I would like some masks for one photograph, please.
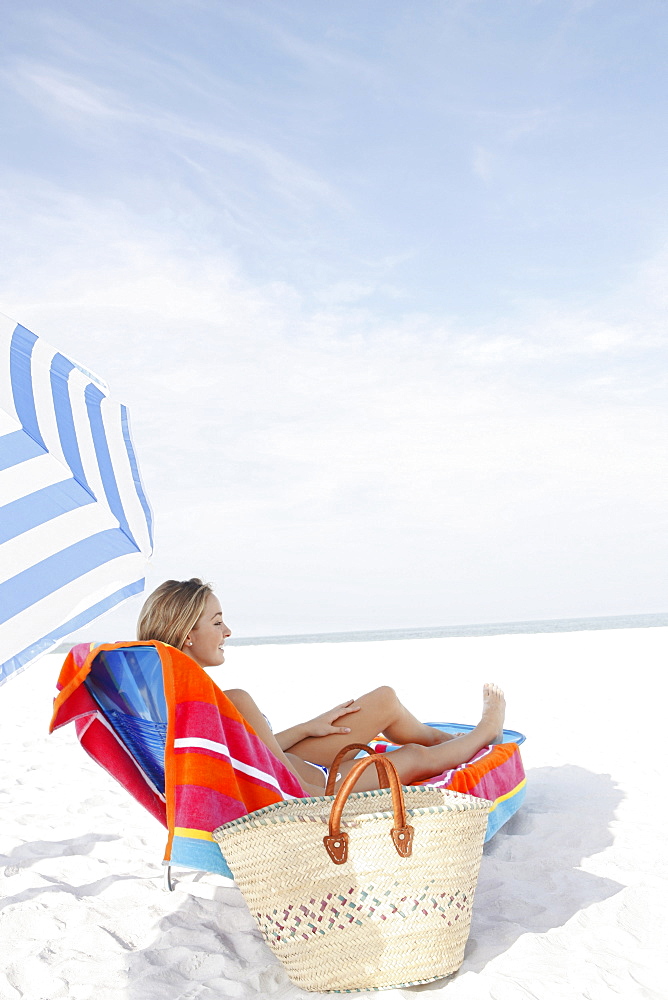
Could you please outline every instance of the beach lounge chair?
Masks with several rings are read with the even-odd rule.
[[[233,878],[210,832],[223,823],[283,799],[306,794],[295,777],[271,753],[211,678],[186,655],[164,644],[132,642],[102,645],[92,649],[87,643],[73,647],[60,673],[51,730],[73,721],[82,747],[168,830],[165,884],[171,889],[171,865]]]
[[[131,756],[155,794],[165,800],[165,758],[167,727],[167,706],[164,691],[161,660],[153,647],[127,647],[110,651],[95,658],[84,684],[104,717]],[[172,891],[171,864],[165,866],[165,888]],[[222,858],[225,870],[221,874],[232,879],[231,872]]]
[[[274,757],[211,678],[185,654],[164,644],[132,642],[90,647],[89,643],[73,647],[60,674],[51,730],[74,720],[78,738],[85,750],[169,831],[165,857],[165,886],[172,889],[171,868],[177,866],[233,879],[211,832],[230,820],[283,799],[306,794],[294,776]],[[518,745],[525,738],[509,730],[504,744],[484,749],[469,762],[429,780],[432,784],[491,800],[486,841],[516,812],[524,799],[525,777]],[[386,744],[376,743],[379,753],[392,748]]]

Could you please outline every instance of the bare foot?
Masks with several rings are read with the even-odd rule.
[[[483,688],[483,711],[479,726],[490,732],[490,744],[503,742],[503,728],[505,713],[505,698],[502,690],[497,685],[486,683]]]

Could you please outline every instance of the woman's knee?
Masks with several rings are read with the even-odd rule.
[[[396,693],[392,687],[385,685],[373,690],[366,696],[369,700],[368,704],[378,721],[381,730],[388,726],[392,725],[398,717],[402,708]]]
[[[408,743],[387,755],[395,765],[404,784],[417,780],[429,775],[433,769],[431,760],[428,754],[428,749],[420,744]]]
[[[367,697],[373,700],[374,704],[387,709],[391,709],[400,705],[399,700],[395,691],[392,687],[385,685],[377,688],[370,692]]]
[[[401,752],[405,757],[409,758],[417,764],[424,764],[430,759],[428,753],[428,748],[421,744],[411,743],[407,743],[393,752],[396,753]]]

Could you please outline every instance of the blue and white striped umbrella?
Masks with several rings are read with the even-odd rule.
[[[0,684],[66,636],[143,589],[146,563],[152,552],[152,514],[144,492],[132,444],[126,407],[110,399],[107,386],[96,376],[58,352],[28,330],[0,315]]]

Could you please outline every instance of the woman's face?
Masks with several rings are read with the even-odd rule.
[[[223,621],[221,606],[215,595],[209,593],[204,610],[194,627],[186,638],[183,650],[203,667],[220,666],[224,661],[223,645],[226,638],[232,634]]]

